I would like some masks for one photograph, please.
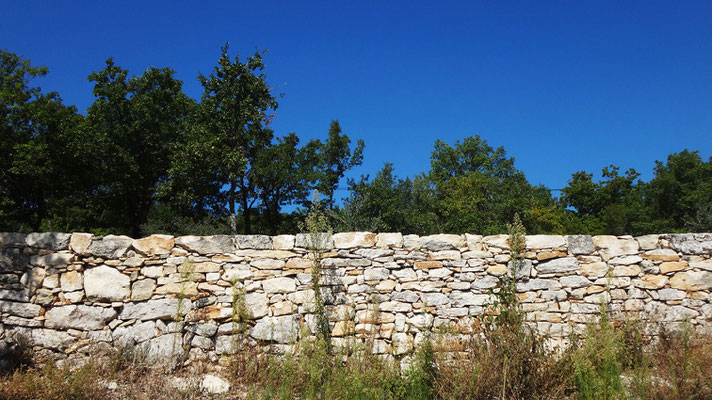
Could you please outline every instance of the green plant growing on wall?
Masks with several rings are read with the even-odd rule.
[[[333,232],[323,206],[319,198],[319,193],[315,190],[312,196],[312,203],[309,211],[302,226],[302,230],[307,236],[308,241],[307,245],[310,252],[311,264],[312,286],[315,301],[316,329],[317,339],[324,341],[329,349],[330,328],[326,309],[321,290],[321,262],[324,253],[327,249]]]

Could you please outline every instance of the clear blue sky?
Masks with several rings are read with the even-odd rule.
[[[219,56],[220,46],[229,40],[234,54],[248,55],[257,47],[271,51],[266,58],[268,81],[283,93],[274,126],[277,134],[295,132],[304,139],[326,136],[330,120],[338,118],[346,134],[366,141],[364,166],[353,170],[351,176],[377,172],[385,162],[393,162],[399,176],[411,176],[428,169],[433,143],[438,138],[450,143],[478,133],[494,146],[503,146],[532,183],[560,189],[577,169],[597,173],[609,163],[641,171],[646,180],[652,176],[653,162],[685,148],[699,150],[706,160],[712,153],[712,1],[640,1],[408,2],[284,1],[219,2],[149,1],[133,2],[4,0],[0,16],[0,47],[29,58],[34,64],[50,66],[50,75],[37,82],[43,89],[59,91],[66,102],[84,110],[93,100],[87,74],[102,68],[107,56],[135,74],[150,66],[174,68],[188,95],[200,98],[199,72],[208,74]]]

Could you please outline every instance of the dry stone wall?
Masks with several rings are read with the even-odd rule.
[[[84,233],[0,233],[0,342],[5,348],[13,341],[26,341],[39,356],[78,355],[112,347],[137,346],[152,360],[180,357],[212,359],[235,351],[236,345],[271,346],[287,351],[317,329],[308,235],[176,237],[157,235],[135,240],[124,236],[95,236]],[[428,236],[355,232],[329,236],[321,259],[320,284],[334,345],[368,344],[377,353],[397,357],[408,355],[428,331],[439,331],[455,340],[466,340],[476,325],[501,275],[512,272],[507,236],[452,235],[444,234]],[[551,338],[564,340],[598,318],[602,305],[615,316],[638,319],[647,336],[688,323],[703,333],[712,328],[712,234],[672,234],[641,236],[527,236],[525,259],[516,268],[518,295],[529,324]]]

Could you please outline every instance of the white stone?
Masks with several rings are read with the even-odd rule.
[[[555,235],[527,235],[525,237],[526,249],[550,249],[562,247],[567,247],[567,242],[565,236]]]
[[[140,253],[147,256],[169,254],[173,248],[175,243],[174,237],[169,235],[162,235],[156,234],[145,238],[134,240],[132,244],[133,248]]]
[[[268,294],[279,293],[290,293],[296,291],[296,282],[293,278],[280,277],[278,278],[274,278],[268,279],[262,282],[262,286],[264,291]]]
[[[122,301],[126,299],[130,296],[130,278],[126,275],[113,268],[103,265],[93,268],[87,269],[84,273],[84,286],[86,293],[88,299],[92,301]]]
[[[116,317],[117,313],[111,308],[86,306],[82,305],[67,305],[69,306],[54,307],[48,310],[45,315],[46,320],[45,325],[48,328],[62,329],[97,330],[102,329],[107,323]]]
[[[257,321],[257,322],[250,332],[250,336],[257,340],[274,341],[281,343],[294,343],[298,337],[299,327],[299,317],[296,315],[287,315],[289,316],[269,317],[265,317]]]
[[[368,268],[364,270],[364,279],[367,281],[379,281],[388,279],[390,273],[388,269],[384,268],[376,267],[371,267],[373,268]]]
[[[273,248],[277,250],[293,250],[295,243],[295,235],[279,235],[272,238],[273,244]]]
[[[376,246],[382,248],[399,248],[403,247],[403,235],[400,233],[377,233],[377,239]]]
[[[376,244],[376,234],[369,232],[348,232],[346,233],[337,233],[332,236],[334,247],[338,249],[348,249],[360,247],[370,248]]]
[[[541,275],[550,274],[565,274],[577,271],[578,269],[578,261],[573,257],[564,257],[540,263],[536,267],[537,272]]]
[[[626,239],[620,239],[615,236],[605,235],[599,235],[592,238],[594,246],[598,249],[600,254],[604,261],[607,261],[612,258],[624,255],[634,255],[638,253],[639,247],[638,242],[634,239],[630,238]]]
[[[230,383],[221,378],[214,375],[206,374],[203,378],[200,385],[202,391],[212,394],[218,394],[227,393],[230,389]]]
[[[466,244],[463,236],[459,235],[445,234],[438,234],[436,235],[432,235],[421,237],[421,247],[433,251],[439,251],[444,250],[457,249],[465,246]]]
[[[262,293],[251,292],[245,295],[244,300],[244,304],[247,311],[249,319],[257,319],[266,316],[268,313],[269,308],[268,305],[268,299],[266,295]]]
[[[96,257],[100,257],[106,259],[115,259],[124,256],[130,247],[133,241],[133,239],[127,236],[122,236],[108,235],[102,238],[94,238],[91,242],[86,252]]]
[[[144,302],[126,303],[123,308],[119,316],[120,319],[125,320],[137,319],[141,320],[164,319],[170,319],[178,313],[185,314],[193,307],[191,301],[187,299],[183,299],[180,308],[178,305],[178,299],[155,299]]]

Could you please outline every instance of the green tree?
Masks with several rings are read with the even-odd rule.
[[[705,162],[697,151],[685,150],[679,153],[670,154],[667,158],[667,162],[656,161],[655,176],[648,184],[646,190],[646,197],[650,202],[652,210],[652,218],[658,221],[663,229],[702,232],[712,231],[712,158]]]
[[[347,171],[354,167],[362,164],[364,144],[363,140],[358,140],[355,147],[352,152],[350,146],[351,140],[347,135],[342,134],[342,130],[338,121],[332,120],[330,126],[328,133],[328,137],[322,144],[320,141],[319,158],[319,182],[316,189],[327,197],[327,206],[333,208],[335,204],[334,201],[334,193],[338,186],[339,182],[343,177]]]
[[[624,175],[619,175],[619,167],[611,165],[602,170],[602,179],[597,182],[593,181],[593,175],[582,171],[574,173],[568,184],[562,191],[561,205],[570,209],[567,224],[567,230],[571,233],[606,234],[634,234],[647,233],[650,229],[647,211],[643,195],[644,185],[638,178],[640,174],[633,169],[627,170]]]
[[[237,55],[233,61],[230,57],[228,44],[222,47],[218,64],[209,76],[199,75],[198,79],[204,88],[197,122],[199,127],[191,131],[187,145],[191,151],[195,151],[193,160],[178,160],[173,169],[178,176],[200,170],[199,175],[209,178],[204,192],[197,196],[210,196],[209,204],[221,204],[230,218],[232,232],[237,233],[236,213],[241,212],[244,232],[252,233],[252,212],[260,197],[256,166],[264,156],[263,152],[271,146],[274,133],[267,127],[272,117],[271,113],[278,105],[264,74],[263,53],[258,52],[248,57],[243,64]],[[198,166],[190,161],[198,161]]]
[[[517,213],[524,216],[524,224],[532,233],[539,233],[547,226],[531,217],[537,215],[529,211],[535,208],[552,207],[553,203],[549,190],[541,186],[532,186],[526,179],[523,173],[514,167],[514,159],[507,157],[505,150],[501,147],[495,149],[490,146],[479,135],[456,142],[454,147],[437,140],[431,158],[431,169],[428,175],[437,205],[436,211],[438,215],[440,230],[446,232],[474,232],[484,234],[489,234],[506,232],[508,221],[512,220]]]
[[[97,224],[108,229],[137,236],[141,235],[141,225],[146,223],[150,209],[156,203],[158,186],[168,178],[171,150],[184,129],[195,103],[182,92],[182,82],[174,77],[174,71],[169,68],[149,68],[140,75],[129,78],[129,73],[114,63],[109,57],[103,70],[90,74],[89,80],[94,83],[93,95],[97,98],[88,110],[85,129],[91,143],[95,177],[91,203],[94,207],[91,224]]]
[[[349,196],[345,199],[342,207],[331,214],[337,221],[338,229],[342,231],[358,231],[363,230],[370,231],[416,233],[430,233],[436,231],[436,216],[432,211],[429,197],[430,193],[424,178],[420,175],[414,179],[399,179],[394,173],[394,169],[392,163],[387,163],[370,182],[368,176],[363,176],[358,180],[349,180]]]
[[[39,230],[43,228],[53,229],[53,214],[60,211],[60,205],[73,186],[71,181],[76,162],[72,149],[73,134],[81,118],[75,108],[63,105],[60,96],[55,92],[43,94],[39,87],[30,86],[30,80],[47,75],[47,67],[32,67],[30,62],[13,53],[0,49],[0,155],[0,228],[8,230]]]

